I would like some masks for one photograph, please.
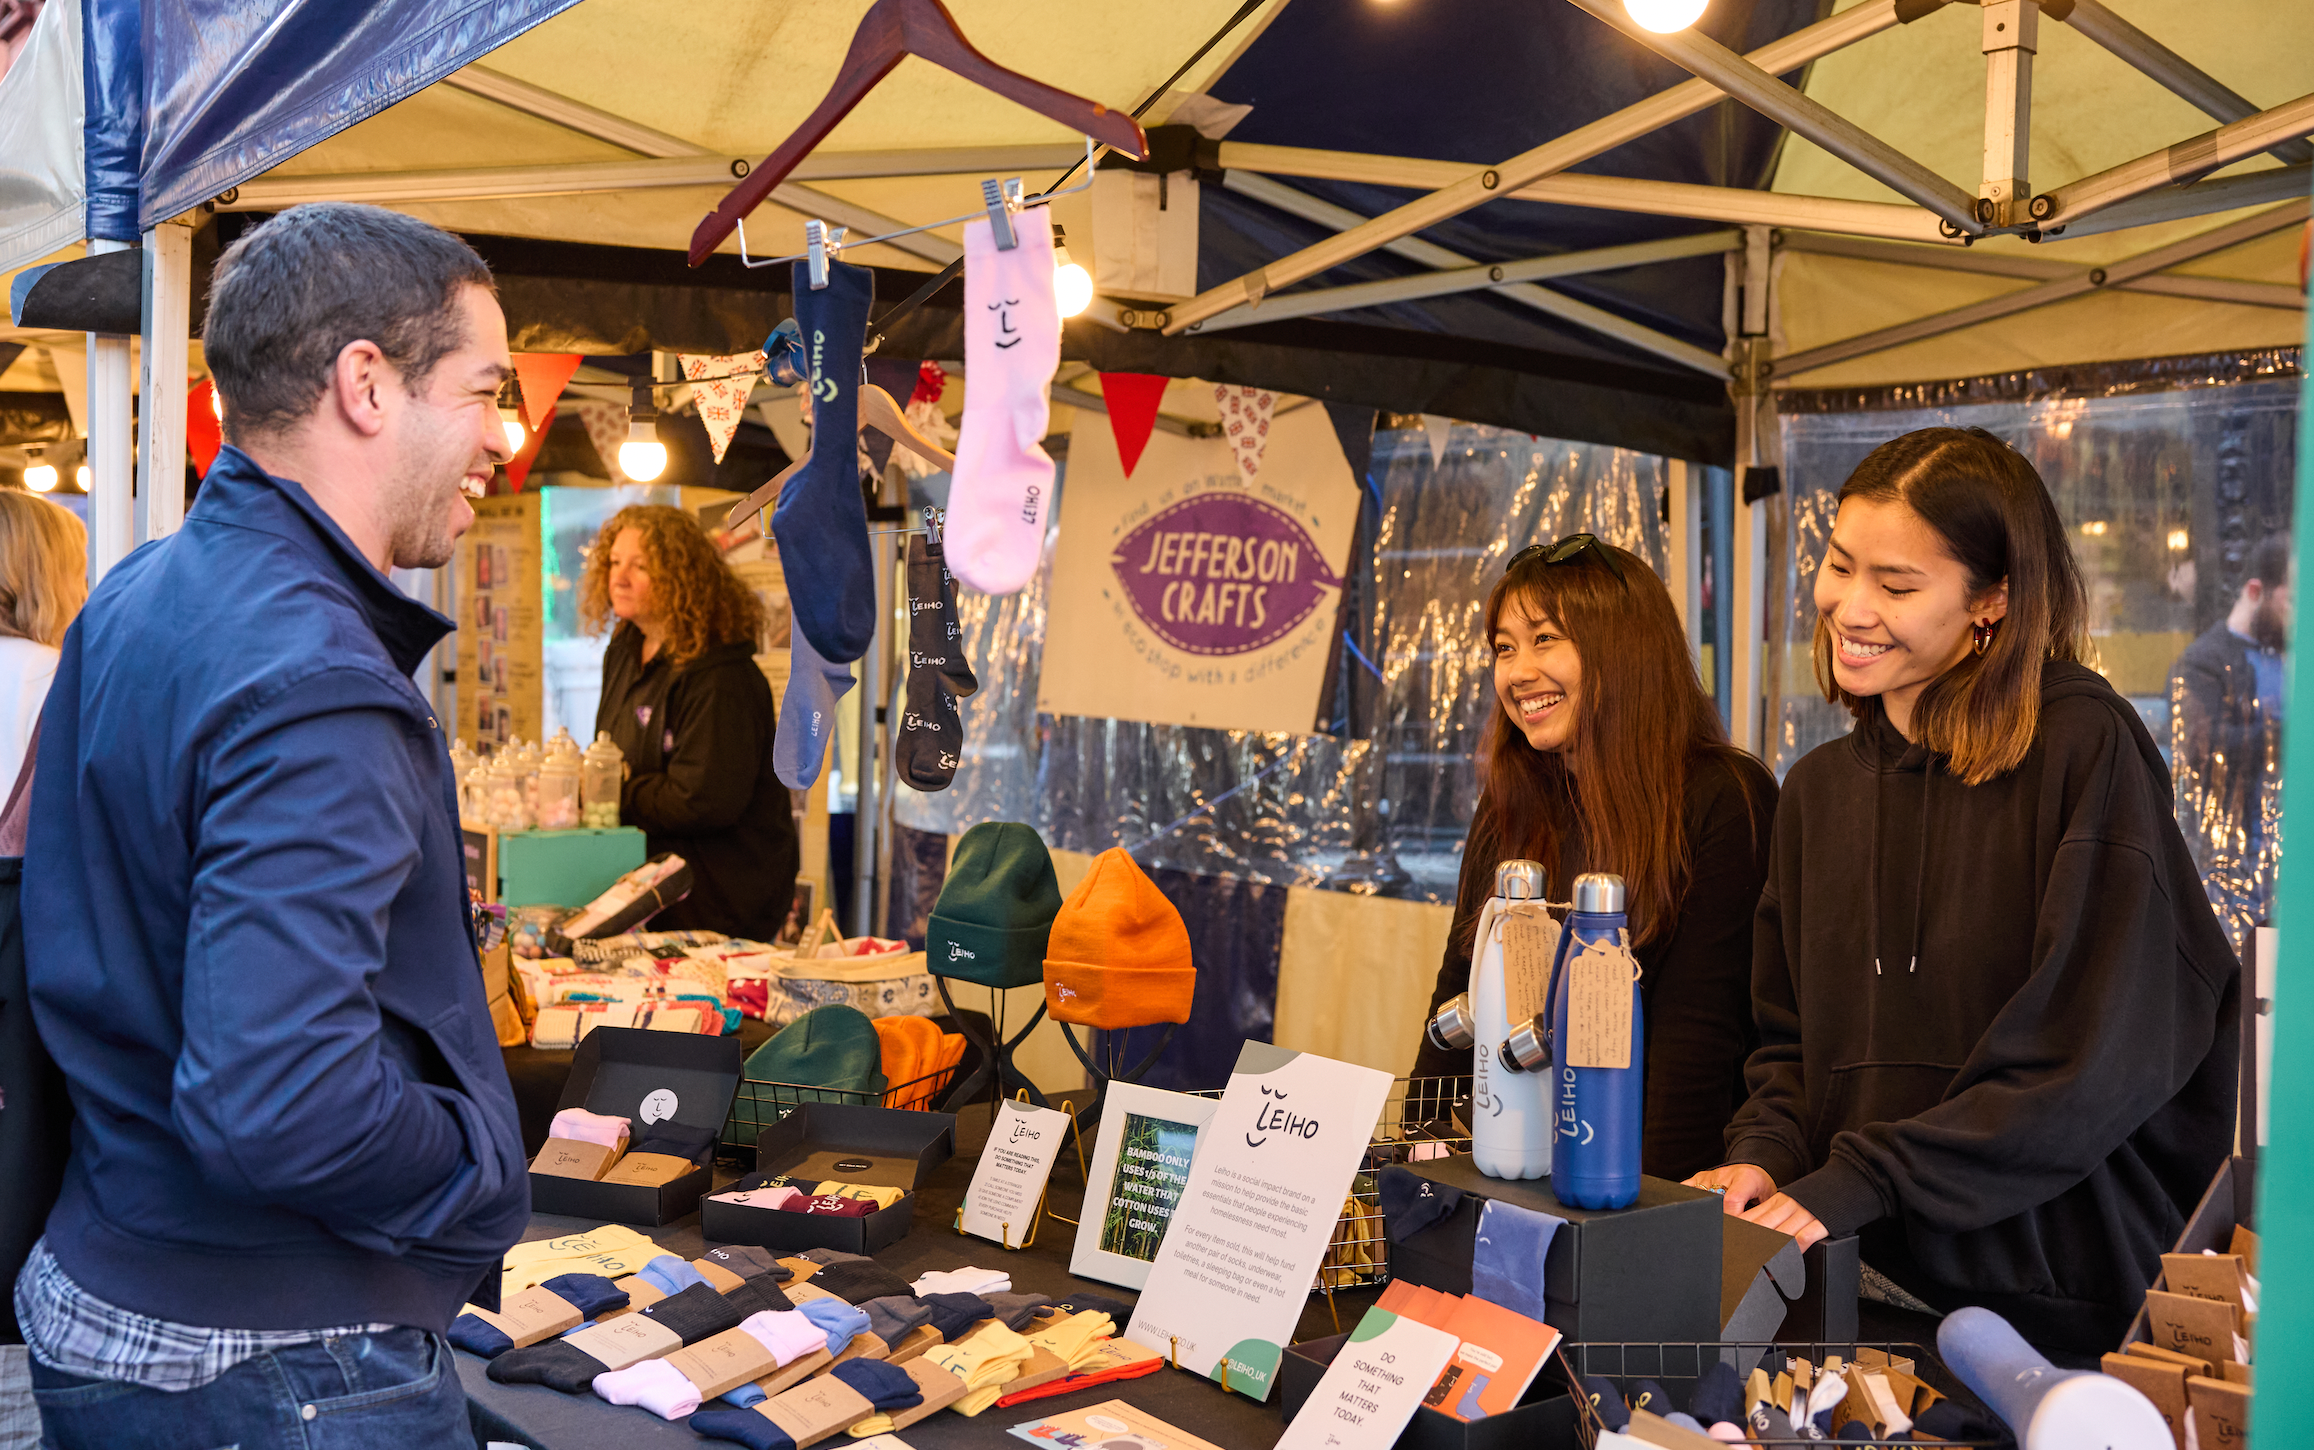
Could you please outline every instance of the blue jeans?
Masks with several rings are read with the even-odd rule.
[[[207,1385],[179,1394],[72,1375],[32,1362],[31,1375],[45,1433],[43,1446],[59,1450],[433,1450],[473,1446],[465,1395],[449,1345],[440,1335],[404,1327],[383,1333],[348,1336],[255,1355]]]

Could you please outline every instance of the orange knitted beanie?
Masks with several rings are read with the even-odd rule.
[[[1043,970],[1047,1005],[1054,1020],[1106,1029],[1120,1029],[1158,1023],[1186,1023],[1191,1010],[1196,980],[1190,940],[1179,912],[1123,849],[1113,848],[1100,854],[1054,920]]]

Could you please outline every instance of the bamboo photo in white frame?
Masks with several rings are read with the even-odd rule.
[[[1218,1100],[1124,1083],[1110,1083],[1103,1107],[1071,1263],[1071,1273],[1137,1290],[1143,1287],[1203,1137],[1202,1131],[1218,1107]]]

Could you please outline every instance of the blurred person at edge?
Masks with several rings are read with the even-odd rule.
[[[619,745],[630,771],[621,793],[621,821],[645,831],[648,853],[679,855],[694,872],[690,894],[652,917],[654,929],[707,929],[758,941],[776,941],[792,909],[800,853],[791,794],[774,772],[775,708],[768,682],[754,660],[764,626],[763,608],[692,515],[668,506],[640,505],[623,509],[607,521],[591,547],[579,586],[582,621],[590,631],[610,627],[596,727]]]
[[[2259,541],[2249,556],[2246,576],[2225,618],[2192,642],[2172,664],[2168,684],[2177,815],[2209,897],[2238,952],[2252,927],[2270,921],[2279,838],[2278,799],[2269,800],[2269,791],[2278,789],[2279,737],[2286,706],[2285,658],[2293,619],[2294,569],[2288,535],[2276,534]]]
[[[1484,610],[1495,700],[1482,730],[1478,756],[1480,796],[1466,843],[1455,912],[1430,1011],[1468,988],[1478,919],[1503,859],[1533,859],[1544,865],[1551,894],[1564,898],[1578,873],[1607,871],[1625,878],[1634,952],[1640,964],[1646,1035],[1642,1167],[1654,1177],[1680,1178],[1721,1161],[1725,1127],[1744,1097],[1743,1064],[1757,1042],[1750,1011],[1751,923],[1765,874],[1777,787],[1761,763],[1729,744],[1663,582],[1640,557],[1582,534],[1514,554]],[[1440,1049],[1424,1035],[1414,1074],[1469,1079],[1473,1056]]]
[[[87,598],[87,532],[79,519],[66,508],[32,494],[0,490],[0,794],[16,779],[57,666],[60,645]]]
[[[1753,1002],[1762,1043],[1746,1066],[1751,1095],[1728,1130],[1726,1163],[1688,1182],[1725,1191],[1724,1210],[1813,1244],[1829,1235],[1860,1234],[1866,1293],[1902,1315],[1990,1307],[2052,1358],[2087,1365],[2120,1341],[2171,1244],[2233,1144],[2240,968],[2208,904],[2172,812],[2169,774],[2139,713],[2086,664],[2085,594],[2064,526],[2043,483],[2024,457],[1982,429],[1928,428],[1883,443],[1846,480],[1814,591],[1817,680],[1857,717],[1852,733],[1808,752],[1786,773],[1755,931]],[[1889,1338],[1931,1333],[1913,1320]]]
[[[443,731],[409,675],[453,623],[398,591],[386,570],[445,565],[506,445],[494,401],[511,367],[504,321],[486,264],[455,236],[376,207],[322,203],[285,210],[228,247],[214,272],[203,342],[223,399],[226,440],[181,528],[112,567],[63,641],[35,772],[23,902],[33,1014],[78,1114],[62,1190],[14,1288],[47,1444],[69,1450],[331,1445],[339,1450],[472,1443],[464,1394],[444,1332],[464,1300],[496,1307],[500,1258],[528,1223],[529,1196],[516,1109],[482,994]]]

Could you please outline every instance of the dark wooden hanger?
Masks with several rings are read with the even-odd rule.
[[[690,266],[698,267],[884,77],[906,56],[915,55],[1140,160],[1147,152],[1142,129],[1130,115],[1063,91],[995,64],[970,44],[940,0],[875,0],[859,25],[833,86],[809,118],[742,181],[695,229],[688,256]]]

